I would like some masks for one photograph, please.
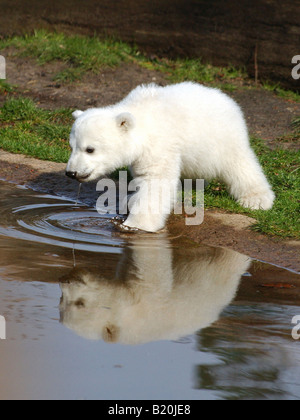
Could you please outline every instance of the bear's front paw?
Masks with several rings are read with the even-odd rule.
[[[124,223],[125,219],[119,216],[117,216],[112,219],[111,218],[111,222],[119,231],[129,233],[135,233],[140,230],[137,228],[131,227],[124,225]]]
[[[129,215],[125,222],[123,223],[122,228],[129,231],[138,232],[136,231],[151,233],[155,233],[162,230],[165,224],[165,216],[147,214],[137,215],[129,214]]]

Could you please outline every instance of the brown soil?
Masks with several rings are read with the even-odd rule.
[[[189,238],[198,243],[214,246],[219,246],[229,248],[247,255],[255,259],[277,265],[300,273],[300,262],[299,257],[300,245],[300,241],[289,241],[271,237],[252,231],[250,228],[252,224],[248,217],[240,215],[222,213],[211,210],[206,210],[203,224],[199,226],[185,226],[184,219],[173,216],[169,222],[168,230],[173,234],[181,234]]]
[[[61,107],[84,109],[91,107],[109,105],[120,100],[135,87],[140,84],[151,83],[166,84],[164,77],[159,73],[146,70],[134,64],[124,64],[116,69],[105,69],[98,75],[88,74],[80,81],[64,84],[58,83],[53,80],[55,75],[61,71],[67,68],[66,64],[59,62],[52,62],[41,66],[37,64],[35,59],[16,57],[12,48],[6,51],[6,58],[7,66],[6,70],[8,83],[17,86],[17,92],[23,95],[31,97],[41,106],[48,109],[53,109]],[[5,96],[0,97],[0,105],[4,102]]]
[[[65,107],[85,109],[89,107],[108,105],[119,100],[138,84],[153,82],[163,85],[168,83],[162,74],[144,69],[135,64],[127,63],[115,70],[105,70],[99,75],[88,75],[81,81],[70,84],[58,84],[53,81],[53,77],[64,65],[60,63],[52,63],[39,67],[33,59],[14,57],[10,51],[7,67],[8,83],[18,86],[17,93],[31,97],[41,106],[51,109]],[[258,259],[300,272],[299,254],[300,242],[279,240],[278,238],[270,238],[250,230],[251,220],[241,215],[234,215],[206,210],[204,223],[197,227],[186,227],[183,218],[172,217],[169,223],[170,233],[186,236],[196,242],[211,245],[228,247]],[[242,85],[230,95],[237,100],[244,110],[251,134],[264,138],[267,142],[274,143],[278,137],[286,134],[290,131],[293,118],[300,115],[300,104],[284,100],[265,90],[255,87],[247,80],[248,90]],[[42,191],[76,199],[78,185],[64,176],[65,165],[41,161],[0,151],[1,178]],[[85,185],[82,191],[80,200],[89,205],[94,205],[97,197],[94,185]],[[287,144],[286,147],[299,148],[299,144]],[[0,107],[6,99],[3,95],[0,99]]]

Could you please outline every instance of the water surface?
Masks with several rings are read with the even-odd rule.
[[[148,235],[124,235],[115,231],[108,217],[99,217],[96,210],[56,197],[41,194],[2,182],[0,186],[0,314],[6,318],[6,340],[0,340],[0,399],[7,399],[244,399],[300,399],[300,342],[292,338],[292,318],[300,313],[299,275],[273,266],[253,261],[248,257],[229,250],[196,245],[179,238],[171,238],[168,234]]]

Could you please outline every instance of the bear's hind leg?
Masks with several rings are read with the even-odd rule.
[[[274,202],[275,196],[257,159],[253,151],[250,149],[247,153],[230,162],[224,171],[222,176],[229,189],[230,194],[244,207],[256,210],[268,210],[272,208]]]

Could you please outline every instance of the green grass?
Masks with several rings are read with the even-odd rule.
[[[49,160],[57,162],[67,162],[70,153],[69,140],[70,126],[72,122],[71,110],[61,109],[53,111],[48,111],[37,107],[32,100],[25,98],[12,98],[8,99],[4,105],[0,110],[0,147],[3,149],[13,153],[20,153],[44,160]]]
[[[89,37],[78,35],[73,35],[69,36],[62,33],[49,32],[42,30],[34,31],[34,34],[21,37],[17,36],[8,39],[0,40],[0,50],[10,47],[14,47],[18,55],[26,57],[35,57],[40,65],[54,61],[61,61],[68,65],[69,67],[56,75],[54,80],[65,82],[73,81],[82,77],[85,73],[90,71],[97,74],[105,68],[111,68],[116,67],[130,55],[134,53],[133,49],[127,44],[109,39],[101,40],[97,37]]]
[[[8,95],[6,94],[14,92],[15,88],[15,86],[13,86],[8,83],[4,80],[0,80],[0,95]]]
[[[296,92],[289,90],[284,89],[277,84],[273,84],[269,82],[266,82],[262,83],[263,88],[269,91],[274,93],[278,96],[286,100],[294,102],[300,102],[300,94]]]
[[[179,59],[175,60],[165,59],[157,59],[150,61],[145,57],[139,55],[136,61],[141,66],[150,70],[155,70],[165,74],[166,77],[170,82],[177,83],[185,81],[191,81],[218,86],[222,84],[222,90],[233,90],[237,88],[232,82],[239,79],[240,80],[247,77],[246,73],[241,69],[237,69],[232,66],[224,67],[218,67],[208,64],[203,63],[201,59]]]

